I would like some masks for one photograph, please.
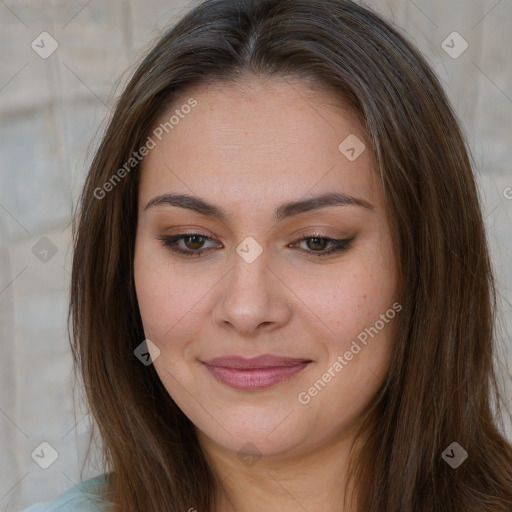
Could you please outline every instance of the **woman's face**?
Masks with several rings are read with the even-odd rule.
[[[134,269],[137,295],[143,324],[158,375],[172,398],[200,431],[200,435],[224,449],[268,455],[295,455],[334,443],[347,437],[383,382],[389,365],[394,320],[401,306],[396,303],[397,273],[381,188],[371,163],[370,147],[364,150],[360,128],[331,97],[314,91],[299,82],[249,78],[243,82],[189,89],[158,122],[151,136],[155,144],[142,162]],[[157,129],[174,114],[172,125]]]

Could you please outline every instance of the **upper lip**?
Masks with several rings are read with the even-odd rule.
[[[293,366],[312,361],[307,359],[286,357],[271,355],[263,355],[252,358],[246,358],[234,355],[232,356],[225,356],[212,359],[202,362],[207,365],[224,367],[228,368],[243,369],[269,368]]]

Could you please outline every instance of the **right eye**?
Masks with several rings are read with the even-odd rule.
[[[198,233],[188,233],[184,234],[158,237],[170,251],[181,254],[187,257],[198,257],[202,255],[206,252],[211,252],[208,250],[201,250],[206,241],[214,241],[212,238]],[[178,244],[183,241],[185,248],[179,246]]]

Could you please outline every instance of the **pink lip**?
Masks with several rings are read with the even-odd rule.
[[[311,361],[302,359],[288,358],[269,355],[264,355],[249,359],[236,356],[232,356],[216,358],[203,363],[216,380],[229,386],[236,389],[247,390],[257,390],[270,387],[287,379],[304,369]]]

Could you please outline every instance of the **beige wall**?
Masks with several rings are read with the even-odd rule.
[[[52,0],[6,0],[0,4],[0,341],[2,349],[0,364],[0,510],[18,510],[36,501],[48,501],[80,480],[79,468],[85,454],[87,418],[79,408],[73,416],[71,381],[71,361],[66,334],[66,310],[70,268],[69,223],[72,201],[76,200],[90,156],[87,152],[111,104],[113,84],[141,55],[162,28],[183,12],[187,2],[174,0]],[[512,269],[512,188],[508,201],[504,193],[512,184],[511,160],[512,118],[512,1],[391,0],[372,4],[392,19],[419,45],[441,77],[465,127],[477,163],[486,216],[502,297],[511,301]],[[55,448],[60,456],[48,469],[41,469],[30,455],[43,440]],[[459,58],[452,58],[442,49],[442,43],[454,30],[460,33],[470,46]],[[37,36],[46,30],[59,43],[56,52],[44,60],[30,47],[33,40],[39,41],[39,53],[51,50],[51,40],[45,40],[44,50]],[[503,301],[502,315],[505,326],[512,332],[510,309]],[[504,351],[511,362],[510,335],[505,335]],[[452,51],[460,49],[458,41]]]

